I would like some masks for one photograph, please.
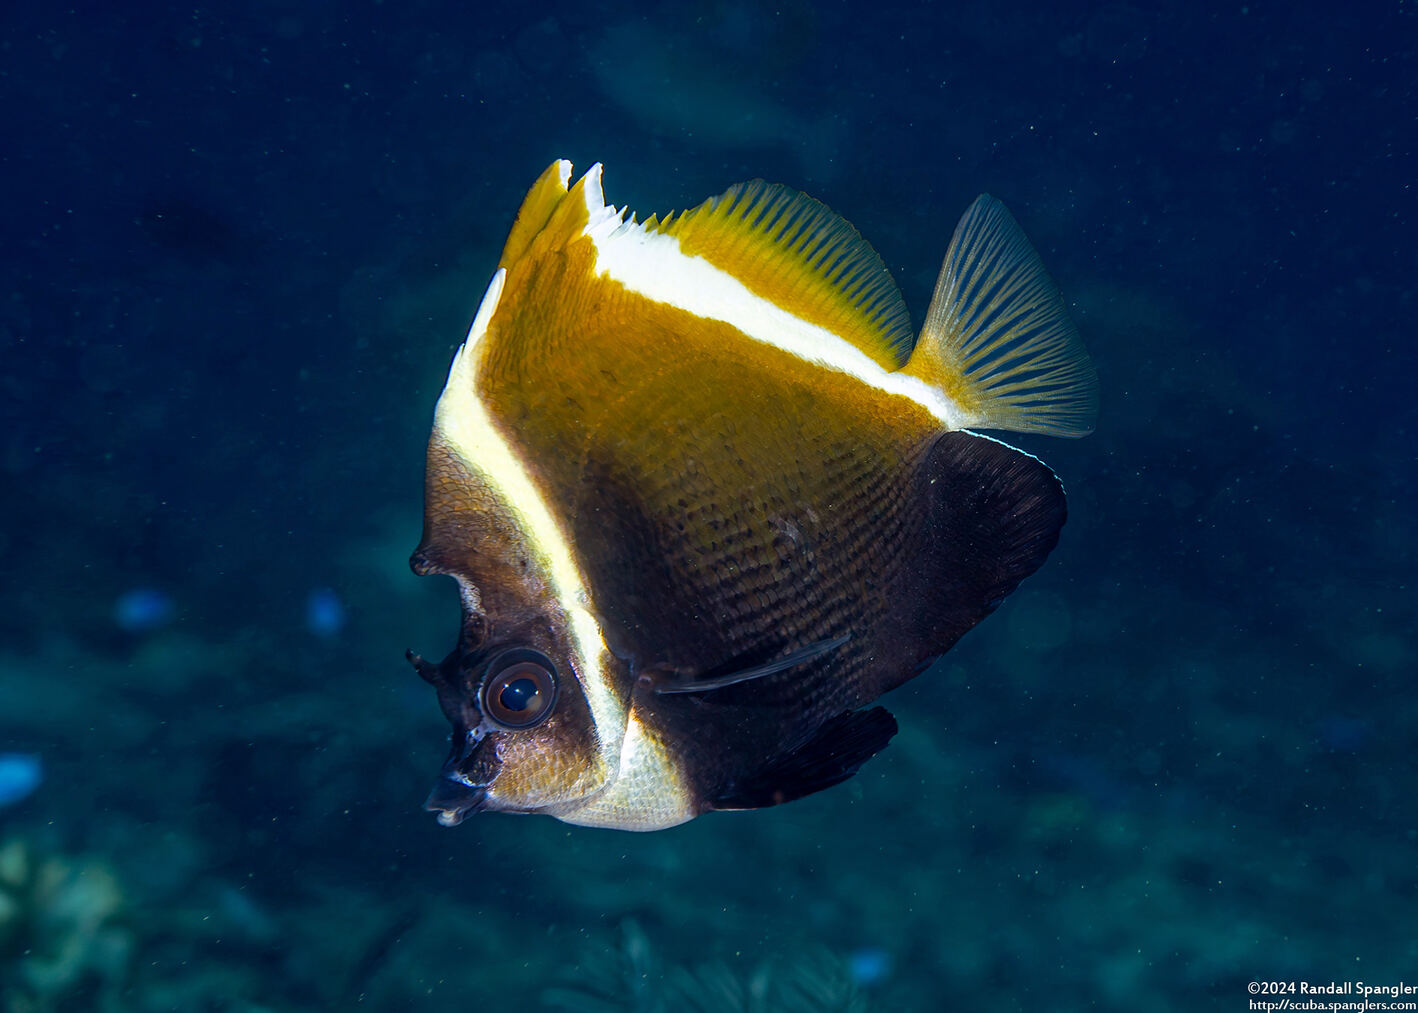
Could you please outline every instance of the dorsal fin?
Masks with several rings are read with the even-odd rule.
[[[659,221],[653,216],[644,223],[644,230],[674,236],[688,256],[699,256],[733,276],[748,289],[790,313],[841,336],[889,371],[905,364],[913,344],[912,326],[902,296],[878,254],[854,227],[817,200],[786,187],[756,180],[738,185],[690,210]]]
[[[524,256],[533,239],[545,226],[558,205],[566,198],[572,165],[570,161],[563,159],[552,163],[535,182],[524,199],[505,244],[498,266],[505,269]]]

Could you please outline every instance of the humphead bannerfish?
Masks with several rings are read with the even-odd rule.
[[[711,810],[747,810],[793,800],[847,780],[896,733],[895,718],[874,700],[925,670],[1045,561],[1066,518],[1061,482],[1040,460],[974,429],[1081,437],[1094,427],[1097,378],[1060,295],[1022,231],[1000,201],[981,195],[957,224],[920,334],[880,257],[852,226],[814,198],[762,180],[737,185],[687,212],[643,221],[605,203],[599,163],[572,184],[570,162],[556,161],[529,190],[437,405],[426,465],[425,533],[410,562],[417,573],[451,575],[460,589],[463,616],[456,648],[439,664],[409,654],[452,725],[452,746],[426,807],[449,826],[480,810],[545,813],[569,823],[634,830],[669,828]]]

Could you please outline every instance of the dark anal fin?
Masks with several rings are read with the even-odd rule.
[[[772,759],[756,771],[738,780],[711,802],[711,807],[720,810],[743,810],[761,808],[796,800],[847,780],[869,759],[883,748],[896,733],[897,723],[891,713],[882,706],[867,710],[842,713],[826,722],[795,748]]]

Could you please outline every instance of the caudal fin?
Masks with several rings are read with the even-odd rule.
[[[941,388],[969,418],[969,427],[1074,437],[1086,435],[1094,428],[1098,405],[1097,376],[1058,291],[1026,236],[1002,203],[985,194],[976,199],[959,222],[949,245],[924,325],[912,355],[903,371]]]

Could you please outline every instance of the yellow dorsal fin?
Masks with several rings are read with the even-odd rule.
[[[566,199],[572,166],[570,161],[562,159],[552,163],[535,182],[524,199],[505,244],[498,267],[507,268],[525,255],[532,241],[546,225],[559,204]]]
[[[1098,405],[1097,376],[1057,290],[1027,238],[1003,204],[986,194],[977,198],[958,223],[944,261],[921,334],[904,372],[941,388],[970,418],[972,427],[1081,437],[1094,429]]]
[[[912,330],[905,302],[881,259],[856,229],[817,200],[786,187],[756,180],[735,186],[691,210],[658,221],[653,216],[644,223],[645,230],[675,236],[686,255],[699,256],[736,278],[748,289],[790,313],[841,336],[886,369],[895,371],[907,361],[912,344]]]

